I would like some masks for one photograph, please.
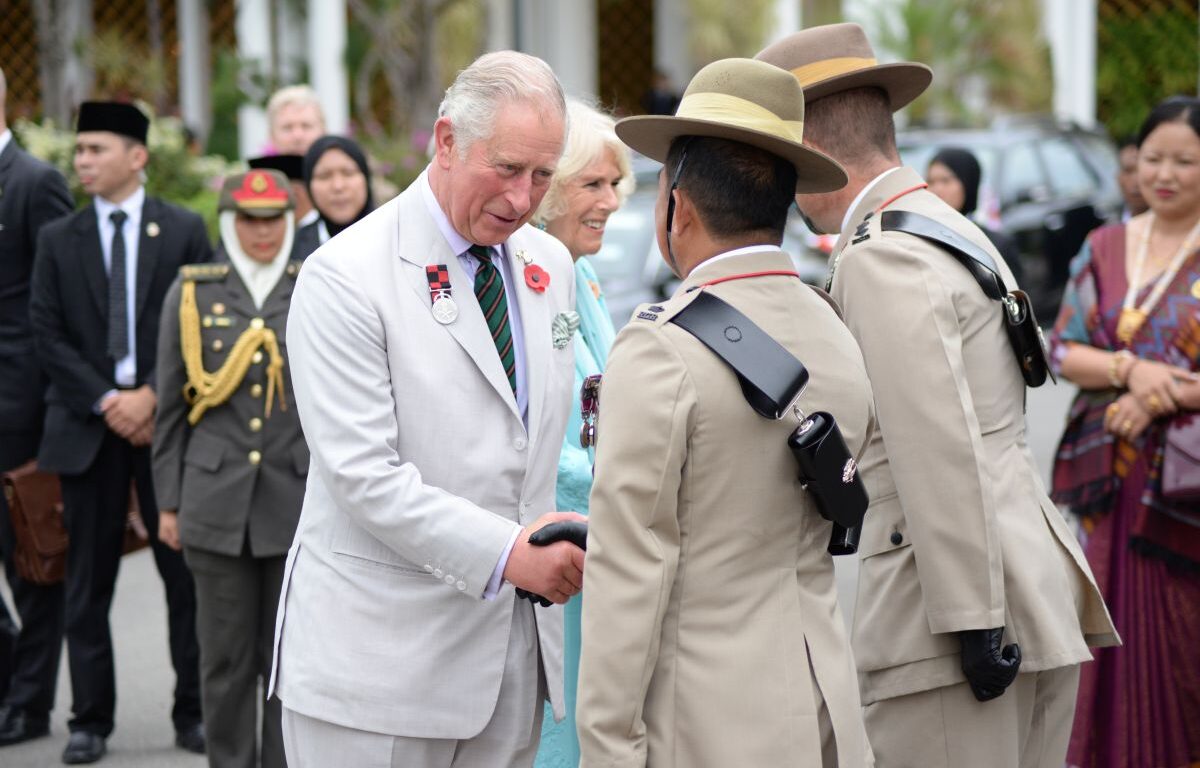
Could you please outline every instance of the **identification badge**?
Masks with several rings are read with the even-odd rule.
[[[599,407],[599,395],[602,376],[597,374],[586,377],[581,388],[581,414],[582,422],[580,434],[580,443],[583,448],[593,448],[596,444],[596,423]]]
[[[431,299],[431,309],[434,319],[441,324],[446,325],[454,322],[458,315],[458,308],[451,295],[451,283],[446,265],[426,265],[426,273]]]

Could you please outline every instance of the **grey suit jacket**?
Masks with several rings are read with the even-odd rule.
[[[269,418],[265,413],[267,353],[260,349],[242,382],[227,402],[206,412],[194,427],[187,423],[190,407],[182,395],[188,377],[181,352],[179,307],[182,283],[189,269],[185,267],[164,300],[157,358],[158,403],[153,448],[155,491],[160,508],[178,511],[180,541],[186,546],[231,556],[240,555],[246,542],[255,557],[278,556],[288,552],[299,517],[310,458],[291,389],[285,326],[292,293],[301,262],[291,262],[259,310],[236,272],[229,264],[209,265],[195,282],[197,306],[201,316],[204,369],[210,373],[221,369],[237,340],[257,318],[275,332],[284,361],[284,392],[276,394]]]
[[[858,595],[852,639],[865,703],[963,681],[956,631],[1005,626],[1007,641],[1021,644],[1023,673],[1072,665],[1090,659],[1088,646],[1116,644],[1117,637],[1082,551],[1045,490],[1026,442],[1024,410],[1025,385],[1007,337],[998,303],[987,298],[966,268],[940,248],[909,234],[880,231],[880,209],[913,211],[931,217],[992,254],[1007,286],[1016,285],[1009,270],[981,230],[923,188],[916,172],[903,167],[878,182],[858,205],[831,256],[835,267],[831,291],[861,347],[876,399],[878,429],[860,465],[872,499],[861,539]]]
[[[313,455],[299,528],[289,557],[278,622],[275,671],[280,699],[296,712],[354,728],[418,738],[466,739],[480,733],[496,707],[513,618],[515,593],[507,583],[492,602],[481,596],[513,532],[554,509],[557,465],[574,383],[574,356],[570,345],[555,350],[551,337],[552,319],[575,304],[571,258],[558,240],[525,226],[505,243],[510,254],[523,253],[551,274],[549,287],[541,294],[518,280],[508,298],[520,304],[529,385],[528,428],[523,422],[469,279],[437,228],[421,197],[422,176],[405,192],[332,239],[306,260],[292,300],[288,337],[297,406]],[[546,683],[557,712],[562,713],[561,609],[538,609],[535,613]],[[425,267],[438,264],[448,268],[459,317],[445,326],[434,320]]]

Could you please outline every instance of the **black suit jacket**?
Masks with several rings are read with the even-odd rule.
[[[33,457],[37,450],[37,439],[42,427],[46,382],[36,359],[29,319],[30,280],[33,269],[37,235],[42,226],[69,213],[74,206],[66,181],[54,167],[31,156],[11,140],[0,155],[0,471],[7,470]]]
[[[64,474],[83,473],[94,460],[107,425],[93,410],[99,399],[115,386],[113,361],[107,354],[107,277],[94,204],[44,228],[39,234],[30,305],[37,354],[50,380],[44,431],[37,460],[43,469]],[[181,265],[209,260],[212,255],[203,221],[197,214],[148,196],[142,210],[136,281],[136,384],[154,384],[155,360],[162,302]]]

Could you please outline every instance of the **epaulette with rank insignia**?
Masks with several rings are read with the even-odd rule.
[[[185,264],[180,269],[180,276],[184,281],[201,282],[223,280],[229,272],[230,265],[226,263],[218,264]]]
[[[861,223],[856,228],[855,233],[851,243],[853,245],[869,239],[869,234],[870,220],[874,212],[868,212]]]

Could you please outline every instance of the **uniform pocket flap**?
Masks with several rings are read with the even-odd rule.
[[[225,451],[225,445],[223,441],[204,433],[193,433],[190,437],[184,459],[185,463],[210,472],[215,472],[221,465]]]

